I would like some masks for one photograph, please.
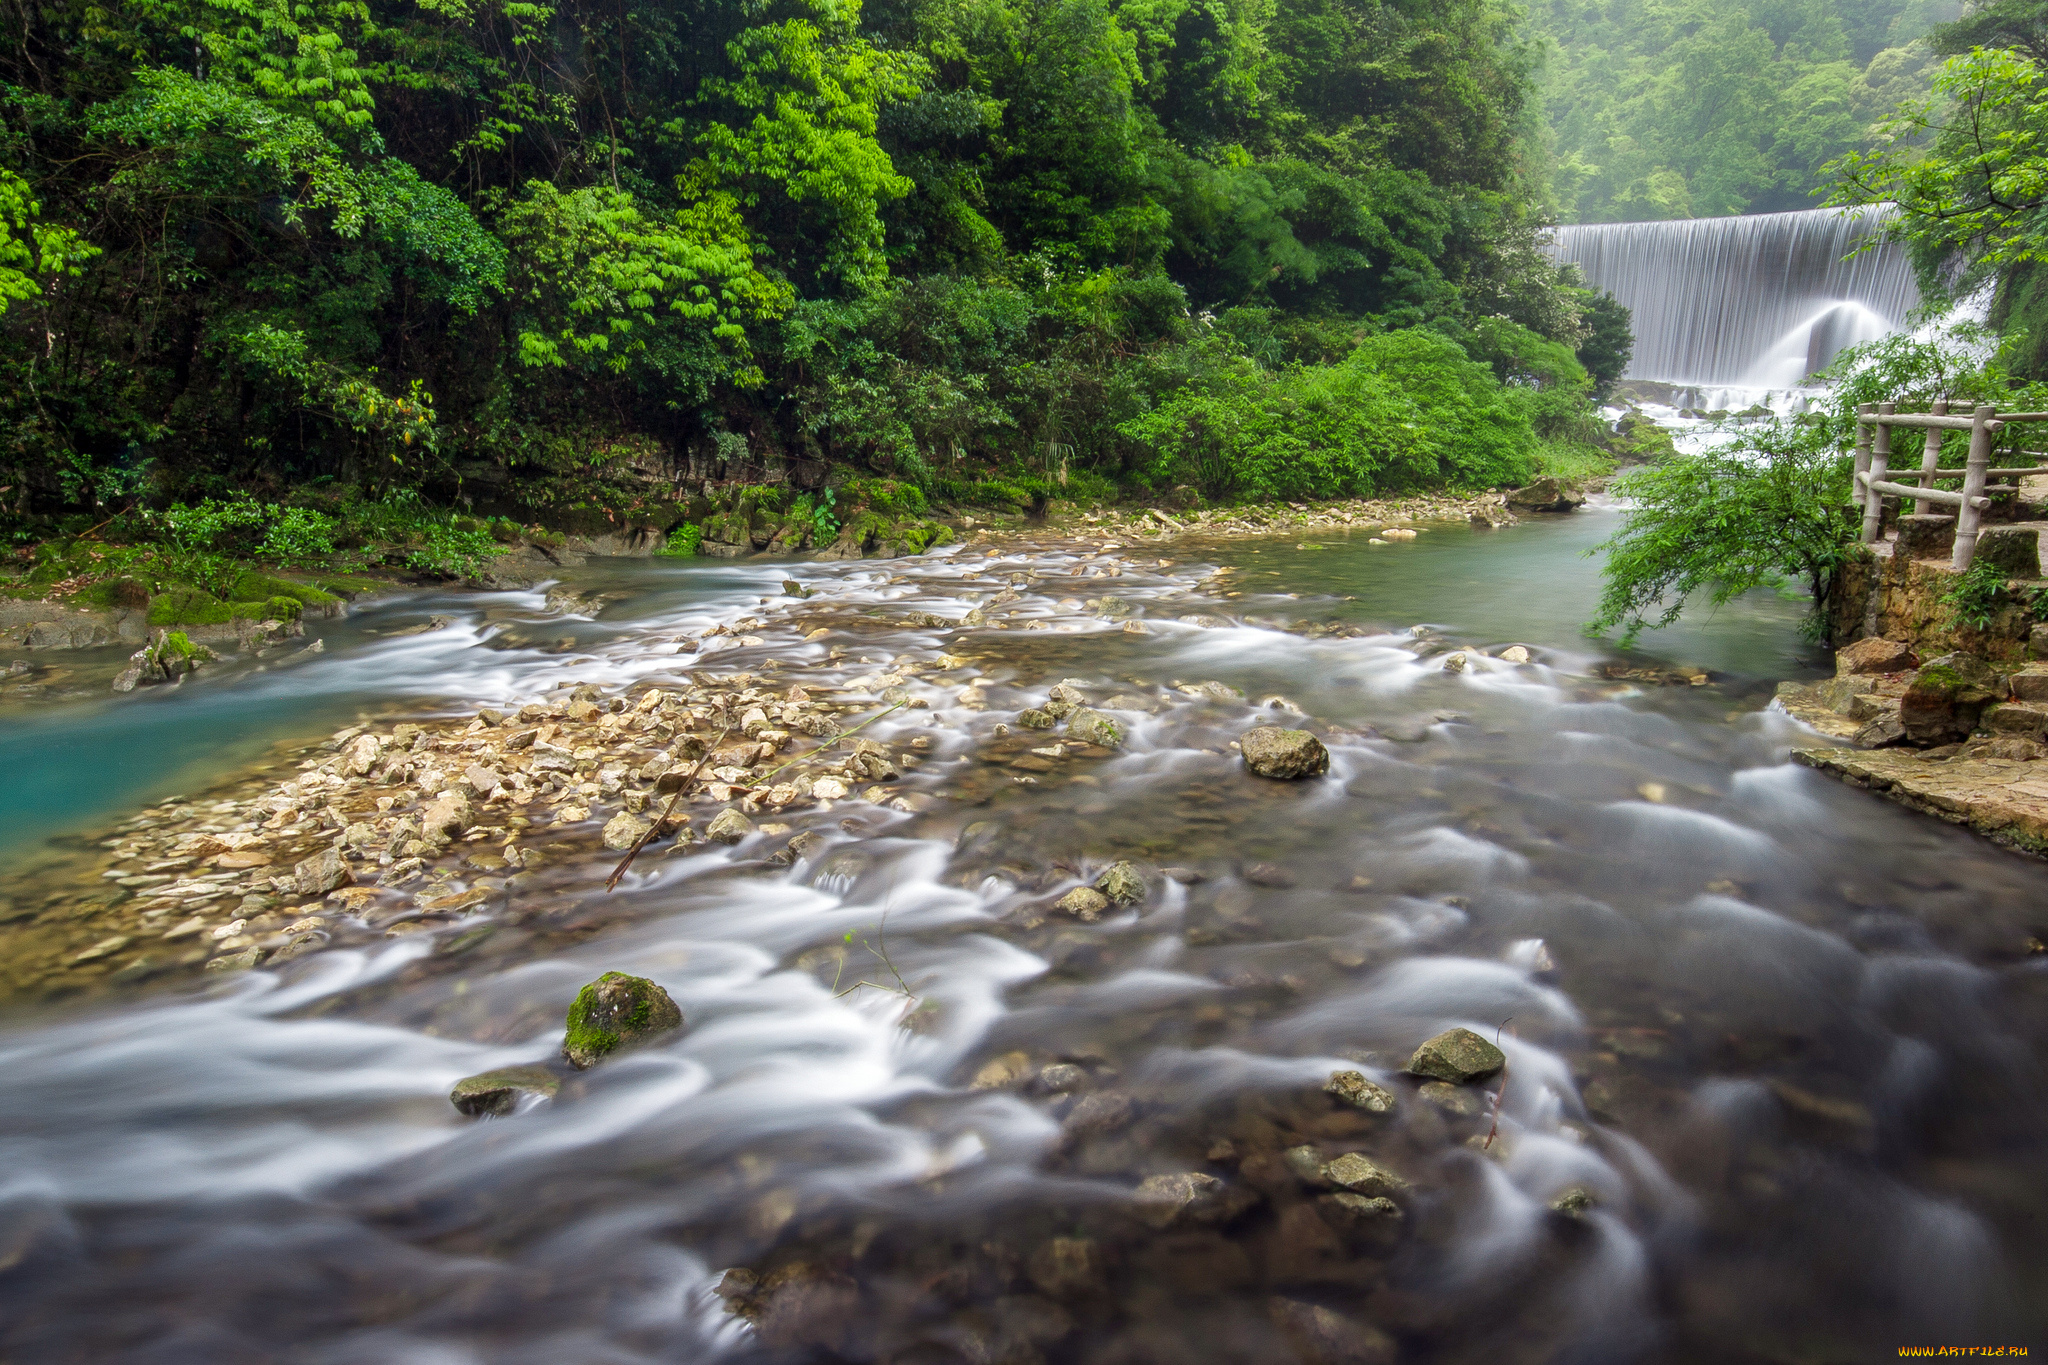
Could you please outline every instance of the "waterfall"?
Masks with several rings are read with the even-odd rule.
[[[1882,207],[1687,220],[1558,227],[1551,250],[1556,259],[1577,263],[1590,285],[1610,292],[1631,310],[1635,346],[1626,377],[1686,387],[1778,391],[1796,388],[1846,346],[1899,331],[1920,297],[1903,247],[1888,241],[1851,256],[1858,246],[1876,236],[1894,210]]]

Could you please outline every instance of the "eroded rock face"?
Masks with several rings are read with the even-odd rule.
[[[1461,1027],[1448,1030],[1426,1041],[1415,1051],[1406,1068],[1409,1073],[1459,1084],[1465,1084],[1497,1073],[1505,1064],[1505,1054],[1495,1045],[1472,1031]]]
[[[1295,780],[1327,774],[1329,766],[1329,753],[1325,746],[1307,731],[1263,726],[1246,732],[1239,741],[1247,768],[1256,775],[1279,780]]]
[[[578,1069],[588,1069],[616,1052],[642,1044],[683,1026],[684,1018],[679,1008],[665,990],[653,981],[616,972],[609,972],[581,989],[567,1013],[563,1054]]]
[[[1901,700],[1900,721],[1908,742],[1924,747],[1966,740],[1975,729],[1985,707],[2007,695],[2005,682],[1984,660],[1954,652],[1926,662]]]
[[[1917,661],[1911,648],[1906,643],[1876,638],[1868,638],[1856,641],[1839,649],[1835,657],[1838,676],[1886,674],[1914,668]]]

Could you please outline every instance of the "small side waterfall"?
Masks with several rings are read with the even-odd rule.
[[[1795,389],[1845,346],[1899,331],[1920,297],[1902,247],[1888,242],[1851,256],[1858,246],[1877,234],[1893,210],[1879,207],[1642,223],[1566,226],[1555,229],[1554,257],[1578,264],[1590,285],[1609,291],[1632,311],[1635,346],[1627,377],[1693,388]]]

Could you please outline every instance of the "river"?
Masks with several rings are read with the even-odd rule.
[[[781,663],[856,681],[946,648],[972,659],[981,695],[914,679],[928,710],[896,712],[867,732],[916,754],[910,811],[854,803],[795,819],[831,846],[779,867],[769,838],[644,862],[610,898],[594,840],[513,881],[495,933],[364,942],[229,980],[19,992],[0,1037],[0,1359],[46,1362],[1064,1361],[1846,1361],[1893,1357],[1900,1345],[2043,1343],[2043,1059],[2048,1023],[2040,865],[1787,763],[1798,729],[1763,706],[1773,682],[1825,667],[1796,634],[1802,604],[1759,593],[1645,641],[1641,676],[1707,669],[1698,687],[1601,676],[1611,652],[1583,639],[1611,508],[1486,532],[1441,525],[1393,546],[1356,534],[837,564],[612,562],[576,576],[580,613],[550,612],[540,594],[400,596],[334,624],[323,656],[118,702],[47,708],[0,736],[9,903],[32,904],[40,870],[147,801],[189,797],[343,724],[530,700],[568,679],[611,687]],[[458,1117],[446,1095],[460,1076],[551,1056],[576,987],[611,968],[661,981],[689,1021],[675,1039],[582,1074],[553,1102],[483,1123]],[[1068,677],[1126,722],[1118,755],[1022,771],[989,758],[1003,726]],[[1497,1122],[1478,1088],[1423,1094],[1397,1073],[1418,1041],[1456,1024],[1498,1039],[1509,1065]],[[1293,1155],[1364,1150],[1407,1178],[1397,1217],[1352,1226]],[[1226,746],[1251,723],[1310,723],[1332,746],[1330,777],[1299,784],[1249,778]],[[1131,1217],[1129,1193],[1146,1176],[1196,1172],[1222,1179],[1227,1207],[1163,1230]],[[1119,857],[1146,871],[1146,898],[1091,925],[1044,918],[1044,902]],[[901,622],[1009,587],[1009,629],[951,633]],[[1352,1067],[1396,1092],[1391,1116],[1333,1108],[1322,1082]],[[751,613],[762,644],[678,656],[674,637]],[[1108,625],[1081,601],[1111,595],[1144,613],[1144,634]],[[713,1291],[729,1295],[770,1305],[757,1332]],[[1515,642],[1534,651],[1522,667],[1480,656]],[[785,576],[818,590],[813,604],[780,597]]]

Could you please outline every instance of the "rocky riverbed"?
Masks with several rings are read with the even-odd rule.
[[[375,649],[369,667],[461,657],[479,685],[466,703],[396,695],[349,724],[17,865],[7,884],[13,1104],[0,1133],[26,1191],[10,1205],[24,1254],[0,1281],[0,1345],[25,1358],[126,1359],[182,1331],[238,1349],[380,1359],[438,1351],[888,1361],[1714,1359],[1821,1348],[1841,1358],[1966,1317],[1978,1332],[2027,1332],[2036,1295],[2040,1095],[2021,1059],[2042,1036],[2033,865],[1784,763],[1799,733],[1738,678],[1675,660],[1601,658],[1560,638],[1372,621],[1354,603],[1294,597],[1300,565],[1356,585],[1453,535],[1490,548],[1511,538],[1438,521],[1392,540],[1371,528],[1250,544],[1114,535],[988,543],[900,561],[702,569],[726,586],[714,609],[577,581]],[[668,1011],[641,1014],[620,977],[659,987]],[[615,893],[604,883],[643,830],[651,836]],[[649,830],[673,793],[677,826]]]

